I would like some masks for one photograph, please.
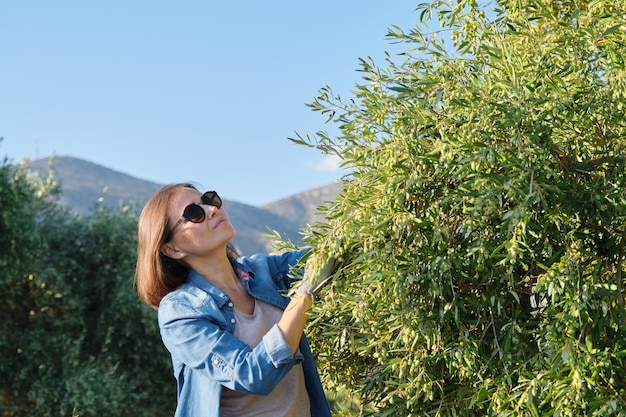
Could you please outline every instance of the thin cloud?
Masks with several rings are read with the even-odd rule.
[[[311,166],[314,170],[322,172],[333,172],[339,170],[339,165],[341,160],[338,156],[334,155],[328,155],[330,156],[325,156],[314,164]]]

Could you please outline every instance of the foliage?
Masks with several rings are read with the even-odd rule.
[[[0,354],[3,359],[0,363],[0,374],[3,380],[1,393],[3,397],[12,398],[15,391],[19,390],[17,378],[22,371],[20,361],[16,360],[19,356],[21,347],[13,341],[23,337],[30,321],[30,293],[38,290],[33,287],[28,270],[38,249],[39,241],[37,233],[37,214],[45,209],[45,198],[54,196],[58,190],[54,183],[34,177],[22,166],[15,167],[5,158],[0,166],[0,236],[0,290],[3,295],[3,301],[0,305],[0,316],[6,318],[0,322]],[[3,411],[8,407],[2,406]],[[20,401],[19,397],[14,401]]]
[[[0,191],[2,199],[0,214],[4,248],[0,254],[0,264],[3,268],[0,283],[5,299],[0,308],[3,317],[12,318],[3,321],[0,342],[1,417],[28,415],[53,416],[75,414],[81,416],[122,415],[151,416],[170,415],[174,405],[172,396],[163,394],[171,392],[173,382],[169,357],[159,338],[154,311],[141,304],[132,288],[136,242],[136,215],[131,208],[123,207],[115,211],[97,205],[89,216],[76,217],[52,198],[59,191],[53,177],[42,179],[30,174],[26,168],[12,166],[6,161],[0,169]]]
[[[573,1],[502,1],[490,11],[473,1],[435,1],[417,8],[422,24],[407,32],[393,27],[388,36],[409,46],[400,61],[390,58],[382,69],[366,58],[361,61],[364,83],[356,88],[356,100],[344,101],[325,86],[311,107],[339,126],[340,135],[334,139],[322,131],[314,136],[299,136],[291,140],[339,156],[348,172],[341,195],[325,208],[328,221],[307,231],[307,241],[329,255],[342,254],[345,264],[316,305],[310,331],[326,385],[360,400],[360,415],[445,416],[626,416],[626,312],[623,297],[626,226],[626,83],[626,6],[621,0]],[[441,29],[428,33],[425,24],[437,24]]]

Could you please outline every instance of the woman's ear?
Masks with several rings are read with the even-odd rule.
[[[166,256],[172,259],[181,259],[185,256],[184,252],[183,252],[174,245],[173,245],[169,243],[164,243],[161,248],[161,252]]]

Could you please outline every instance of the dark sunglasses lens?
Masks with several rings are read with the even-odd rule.
[[[201,196],[201,200],[203,204],[209,205],[213,206],[217,208],[221,208],[222,204],[222,201],[218,194],[214,191],[210,191],[205,193]]]
[[[193,204],[189,204],[185,209],[183,213],[183,217],[189,221],[195,223],[201,223],[205,218],[205,213],[203,209],[199,205]]]

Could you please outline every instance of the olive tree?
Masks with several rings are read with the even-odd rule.
[[[73,412],[81,417],[108,415],[163,416],[171,415],[175,403],[169,393],[174,383],[168,354],[159,337],[155,311],[140,302],[133,289],[133,276],[136,257],[136,238],[137,214],[132,208],[123,206],[116,210],[96,204],[89,215],[81,217],[58,214],[40,226],[48,254],[45,258],[47,266],[34,275],[49,288],[54,288],[58,298],[53,317],[49,318],[49,305],[37,310],[37,328],[41,330],[38,338],[29,337],[23,342],[29,349],[36,349],[36,344],[45,346],[45,368],[36,371],[36,383],[32,384],[28,394],[37,410],[43,415],[68,415]]]
[[[79,218],[60,205],[57,198],[60,188],[54,177],[40,178],[22,165],[13,165],[6,158],[0,168],[0,247],[0,288],[2,292],[0,335],[0,416],[9,417],[28,415],[85,417],[107,415],[161,416],[172,415],[175,399],[169,394],[174,383],[168,354],[160,340],[154,311],[141,303],[133,290],[132,280],[136,255],[137,214],[130,206],[114,210],[96,205],[91,214]]]
[[[408,31],[393,26],[388,37],[407,46],[405,54],[389,56],[384,67],[366,59],[361,60],[362,82],[348,101],[324,86],[311,106],[339,127],[339,135],[299,135],[291,140],[340,157],[347,172],[339,197],[324,208],[328,220],[307,230],[307,240],[323,256],[342,256],[343,265],[317,301],[309,330],[327,388],[354,400],[354,408],[338,414],[424,416],[582,416],[626,415],[626,314],[623,297],[626,226],[626,4],[620,0],[574,1],[501,1],[485,7],[474,1],[437,1],[417,7],[420,22]]]
[[[46,288],[35,281],[31,271],[40,253],[41,236],[38,230],[38,214],[46,211],[46,199],[53,199],[58,192],[58,188],[50,178],[40,178],[31,174],[24,165],[14,165],[5,157],[0,165],[0,288],[2,294],[0,332],[0,374],[2,381],[0,385],[0,408],[2,416],[19,414],[25,404],[25,398],[21,395],[30,383],[25,381],[29,366],[28,359],[24,359],[22,346],[18,341],[23,339],[30,330],[33,317],[35,299],[45,298],[54,300],[54,294],[49,294]]]

